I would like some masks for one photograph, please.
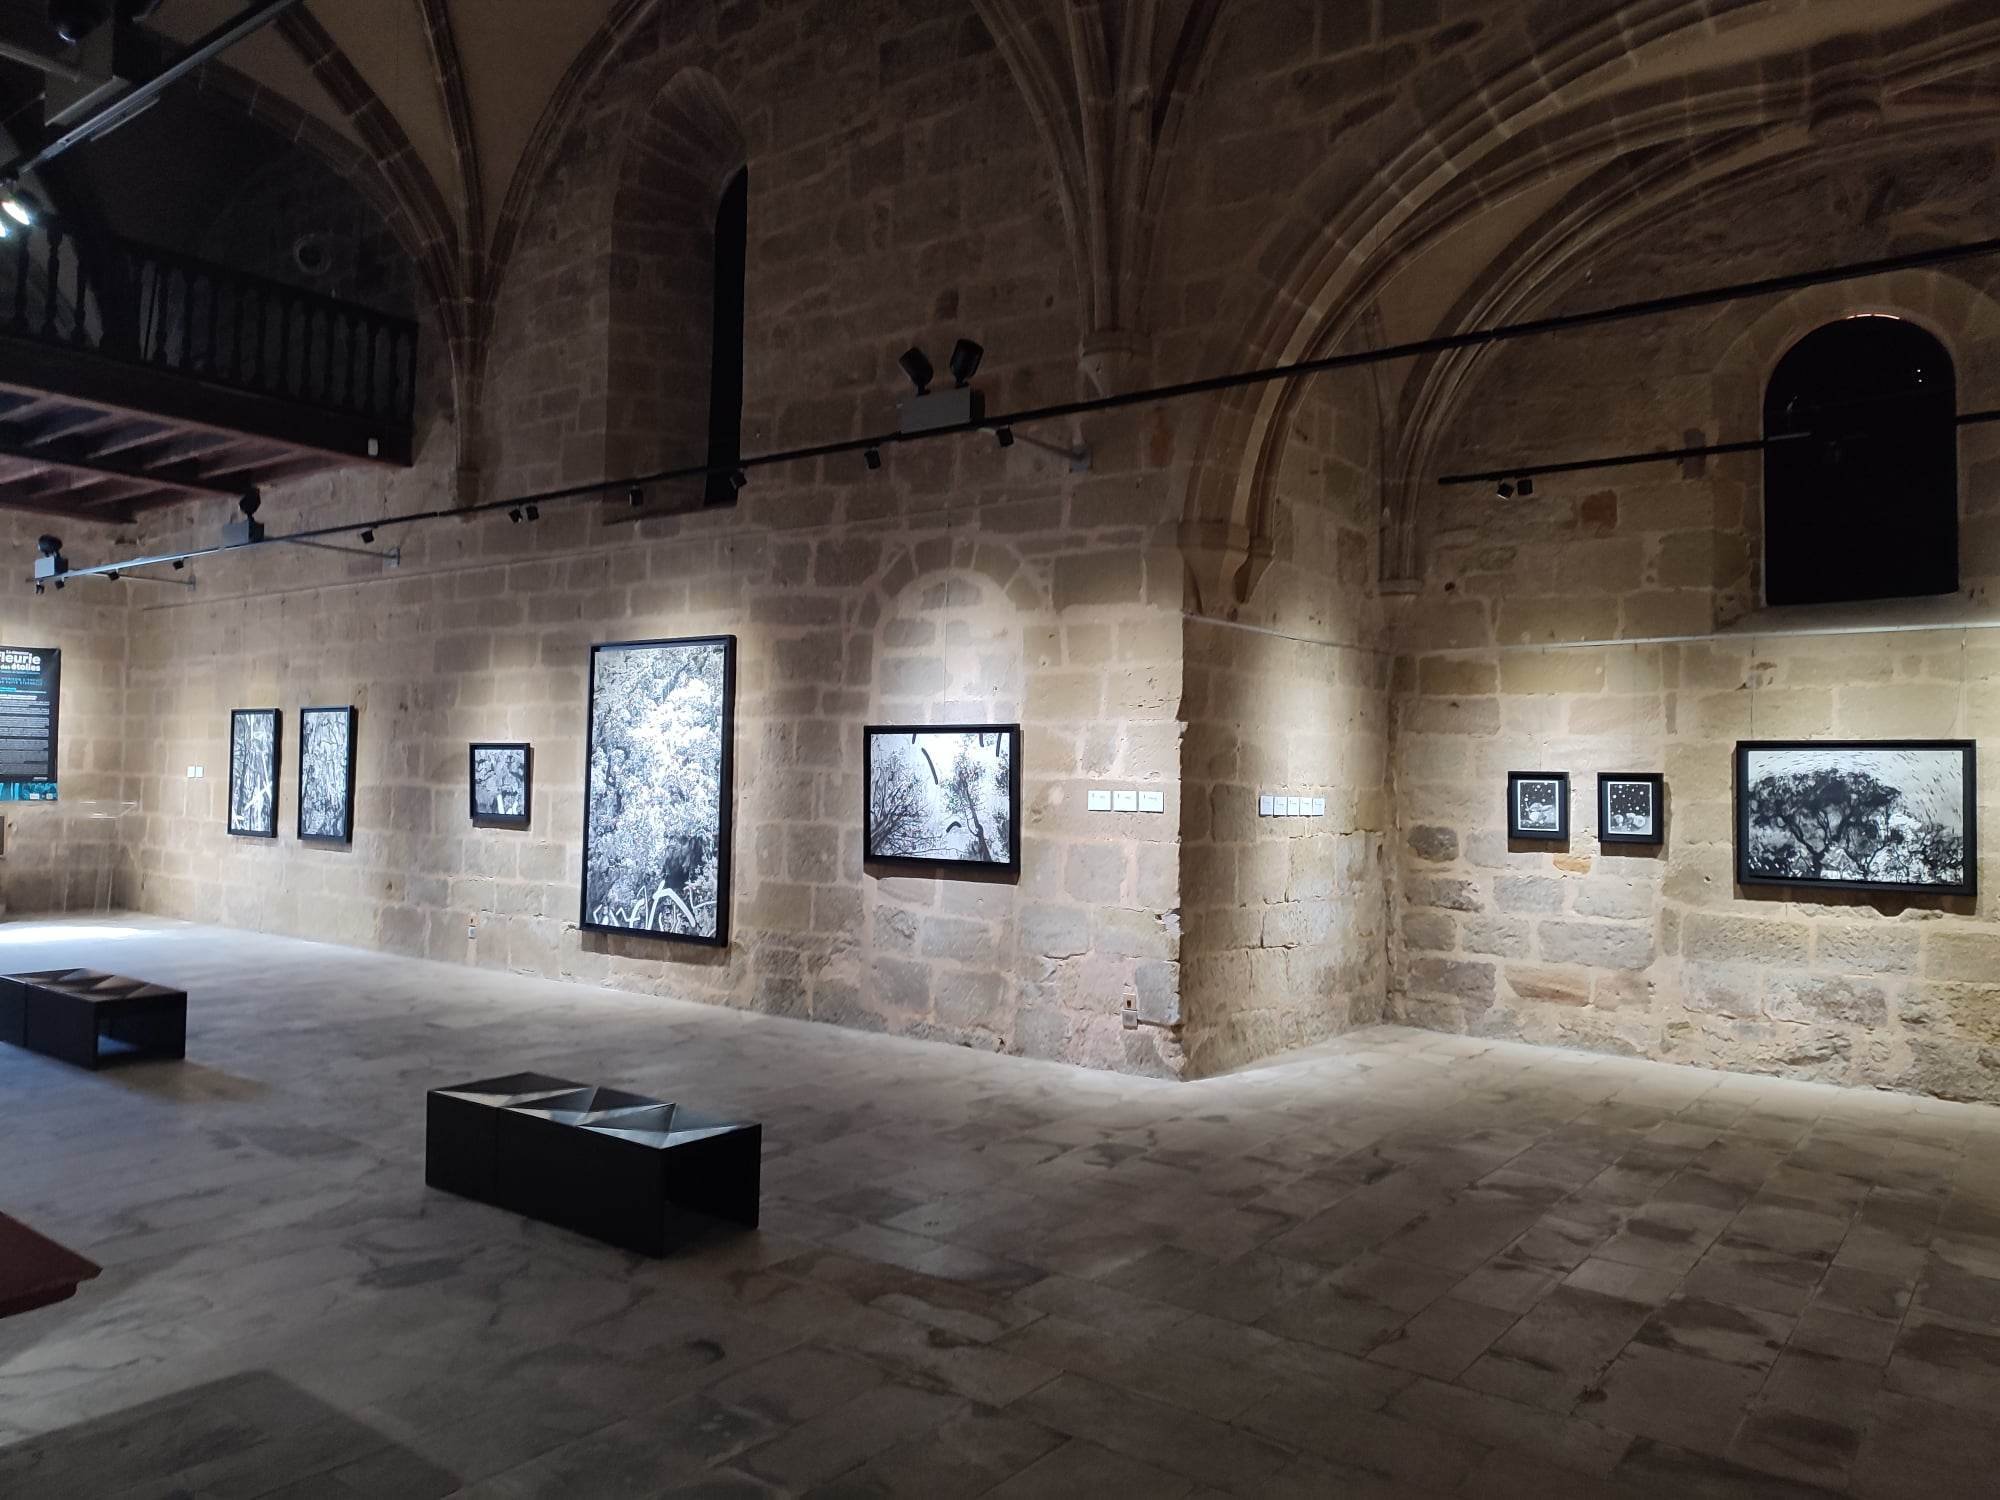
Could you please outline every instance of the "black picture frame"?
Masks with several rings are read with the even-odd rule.
[[[295,819],[297,837],[302,842],[326,845],[346,845],[353,841],[358,712],[353,705],[303,707],[298,712],[301,747],[297,772],[297,805]],[[346,739],[345,765],[342,769],[342,793],[340,827],[338,833],[308,832],[306,824],[308,796],[307,778],[308,772],[307,739],[311,720],[328,715],[345,715]]]
[[[471,823],[478,827],[508,829],[526,829],[531,826],[533,802],[533,748],[530,742],[470,742],[468,752],[468,804]],[[481,751],[494,752],[517,752],[521,755],[522,805],[520,814],[481,813],[478,803],[478,762]]]
[[[1659,845],[1665,842],[1665,808],[1666,786],[1664,773],[1600,773],[1598,777],[1598,837],[1600,843],[1651,846]],[[1650,788],[1651,814],[1649,826],[1641,832],[1615,830],[1611,800],[1614,786],[1641,784]]]
[[[1508,837],[1514,840],[1560,843],[1567,842],[1571,835],[1571,777],[1568,771],[1509,772],[1506,810]],[[1553,828],[1529,827],[1522,822],[1520,813],[1523,784],[1555,782],[1559,788],[1557,799],[1558,825]]]
[[[277,824],[282,752],[282,709],[239,708],[231,711],[228,797],[225,811],[226,831],[230,836],[270,839],[278,838]],[[255,718],[269,719],[271,728],[268,778],[270,801],[266,827],[238,827],[236,820],[238,793],[238,768],[236,751],[240,722]]]
[[[1022,754],[1023,750],[1022,727],[1018,723],[864,725],[863,730],[863,856],[865,864],[937,870],[965,869],[1018,874],[1021,862]],[[873,792],[875,752],[878,738],[897,735],[1003,735],[1009,738],[1007,781],[1008,813],[1008,835],[1005,859],[997,860],[926,854],[878,853],[877,811]]]
[[[733,850],[733,788],[737,637],[718,635],[598,643],[592,646],[586,707],[586,744],[582,852],[579,898],[579,927],[586,931],[724,948],[730,940],[731,875]],[[684,649],[719,648],[722,657],[715,839],[715,896],[712,932],[675,932],[652,927],[601,921],[592,916],[593,812],[598,796],[598,701],[601,665],[608,653]]]
[[[1736,746],[1734,773],[1734,822],[1737,883],[1750,888],[1799,888],[1949,897],[1974,897],[1978,894],[1977,742],[1969,740],[1825,740],[1743,741]],[[1949,756],[1958,762],[1959,880],[1872,879],[1843,875],[1832,878],[1796,868],[1774,869],[1776,845],[1758,848],[1757,828],[1776,829],[1773,819],[1760,818],[1752,785],[1759,756],[1789,756],[1819,759],[1850,757],[1861,762],[1880,757],[1887,771],[1890,757]],[[1921,824],[1911,815],[1911,827],[1899,830],[1895,846],[1906,850],[1916,847],[1910,835],[1926,836],[1937,823]],[[1817,855],[1794,837],[1800,848],[1799,858],[1825,864],[1830,846]],[[1878,786],[1896,791],[1899,801],[1910,791],[1874,776]],[[1842,857],[1852,864],[1853,844],[1843,837]],[[1889,809],[1884,807],[1882,827],[1888,827]]]

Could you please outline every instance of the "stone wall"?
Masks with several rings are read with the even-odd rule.
[[[125,693],[128,618],[150,599],[158,586],[88,580],[37,597],[26,585],[38,535],[51,531],[63,538],[66,554],[77,564],[116,545],[114,528],[0,510],[0,564],[16,579],[0,590],[0,645],[59,648],[63,667],[58,729],[58,803],[50,804],[0,803],[0,822],[5,822],[4,857],[0,857],[0,915],[105,909],[129,899],[119,824],[91,818],[86,803],[107,814],[115,803],[133,798]]]
[[[1400,841],[1393,1012],[1421,1024],[1726,1067],[1977,1098],[2000,1099],[2000,932],[1993,895],[1971,900],[1741,888],[1734,880],[1733,749],[1740,739],[1972,738],[1994,754],[2000,560],[2000,433],[1975,425],[1959,434],[1964,586],[1957,597],[1829,609],[1758,610],[1760,460],[1753,456],[1543,480],[1531,500],[1498,501],[1489,488],[1436,494],[1424,578],[1399,617],[1395,758]],[[1945,341],[1957,364],[1961,411],[1993,407],[2000,314],[1986,267],[1895,275],[1768,300],[1718,316],[1581,335],[1493,358],[1458,416],[1462,445],[1443,468],[1503,467],[1510,457],[1558,458],[1755,434],[1764,378],[1794,340],[1838,317],[1866,311],[1916,318]],[[1839,209],[1892,172],[1879,146],[1843,170],[1767,189],[1757,212],[1726,200],[1656,229],[1636,263],[1556,305],[1616,302],[1700,255],[1705,281],[1786,263],[1780,241],[1802,221],[1826,226],[1816,262],[1856,255],[1873,231]],[[1595,838],[1597,773],[1658,770],[1668,777],[1668,839],[1661,849],[1601,846]],[[1508,844],[1503,813],[1508,770],[1570,770],[1575,792],[1569,845]],[[1949,236],[1992,207],[1958,152],[1904,157],[1892,173]],[[1983,790],[1981,853],[1989,883],[2000,844],[1994,793]]]
[[[735,507],[682,518],[632,515],[623,498],[545,506],[539,524],[492,516],[380,536],[403,549],[400,567],[275,550],[194,568],[201,591],[163,607],[133,641],[132,687],[146,818],[135,899],[148,911],[607,984],[1100,1066],[1177,1073],[1183,1065],[1175,1030],[1124,1027],[1124,1013],[1176,989],[1179,935],[1176,843],[1181,639],[1171,463],[1119,423],[1098,434],[1087,474],[1029,446],[969,442],[890,451],[878,472],[849,457],[756,473]],[[1062,232],[1017,90],[980,29],[954,23],[911,54],[827,53],[778,23],[715,48],[694,35],[633,52],[581,115],[498,301],[487,447],[493,493],[600,476],[630,430],[607,312],[621,271],[610,216],[630,129],[695,62],[757,108],[748,153],[752,187],[745,445],[754,450],[890,426],[897,351],[920,340],[941,364],[955,334],[974,333],[992,350],[980,381],[997,402],[1066,394],[1075,368]],[[577,930],[586,684],[591,643],[715,633],[739,638],[732,942],[724,953]],[[917,878],[863,867],[860,729],[866,722],[1020,721],[1025,737],[1024,865],[1018,881]],[[346,850],[292,839],[298,706],[354,702],[360,712],[356,839]],[[437,504],[455,462],[454,428],[431,411],[414,472],[350,474],[274,490],[263,515],[272,528]],[[286,710],[286,779],[276,842],[228,838],[221,781],[184,782],[186,763],[223,761],[230,707]],[[466,743],[519,738],[535,744],[534,828],[524,833],[471,828],[467,818]],[[1159,788],[1168,815],[1085,814],[1090,784]],[[150,528],[157,543],[203,535],[214,515],[182,510]],[[876,29],[927,36],[932,29],[907,6]]]
[[[1373,584],[1376,562],[1371,500],[1374,401],[1363,381],[1325,379],[1305,388],[1292,415],[1277,497],[1273,554],[1241,606],[1226,617],[1190,609],[1184,628],[1186,691],[1182,830],[1186,922],[1183,1003],[1190,1059],[1207,1074],[1379,1019],[1385,994],[1384,836],[1387,829],[1388,663]],[[1325,799],[1325,815],[1301,818],[1261,816],[1260,793]]]

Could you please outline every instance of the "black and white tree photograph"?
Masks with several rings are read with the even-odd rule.
[[[304,708],[300,712],[300,755],[298,797],[298,835],[299,839],[346,844],[352,837],[356,710],[352,706]]]
[[[1738,746],[1736,778],[1738,877],[1742,883],[1968,895],[1976,893],[1976,746],[1966,741],[1916,742],[1749,742]]]
[[[715,945],[727,942],[735,638],[721,637],[597,645],[592,654],[581,925],[590,930],[634,933]]]
[[[1508,793],[1508,825],[1510,838],[1561,842],[1569,837],[1570,776],[1568,772],[1514,772],[1509,774]]]
[[[521,742],[485,742],[471,744],[469,769],[471,818],[475,823],[499,827],[527,828],[531,818],[531,745]]]
[[[1658,844],[1664,841],[1664,776],[1651,773],[1606,773],[1599,776],[1599,839],[1606,843]]]
[[[228,833],[241,836],[275,838],[279,773],[280,711],[276,709],[236,709],[231,717]]]
[[[952,725],[948,726],[868,726],[864,731],[865,855],[868,860],[928,864],[960,864],[1011,869],[1019,866],[1019,725]]]

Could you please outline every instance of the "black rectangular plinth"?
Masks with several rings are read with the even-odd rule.
[[[427,1098],[427,1183],[644,1254],[663,1256],[707,1220],[722,1220],[753,1228],[758,1224],[762,1125],[711,1119],[645,1096],[582,1085],[536,1073],[523,1073],[432,1091]]]
[[[186,993],[137,979],[83,969],[64,969],[17,974],[0,981],[0,1039],[93,1071],[113,1056],[179,1059],[185,1056]],[[108,1055],[102,1043],[113,1044]]]

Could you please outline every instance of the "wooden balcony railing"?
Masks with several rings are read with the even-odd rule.
[[[45,216],[29,227],[14,225],[0,245],[0,334],[54,345],[382,426],[407,435],[414,419],[417,327],[414,321],[125,239],[75,235]]]

